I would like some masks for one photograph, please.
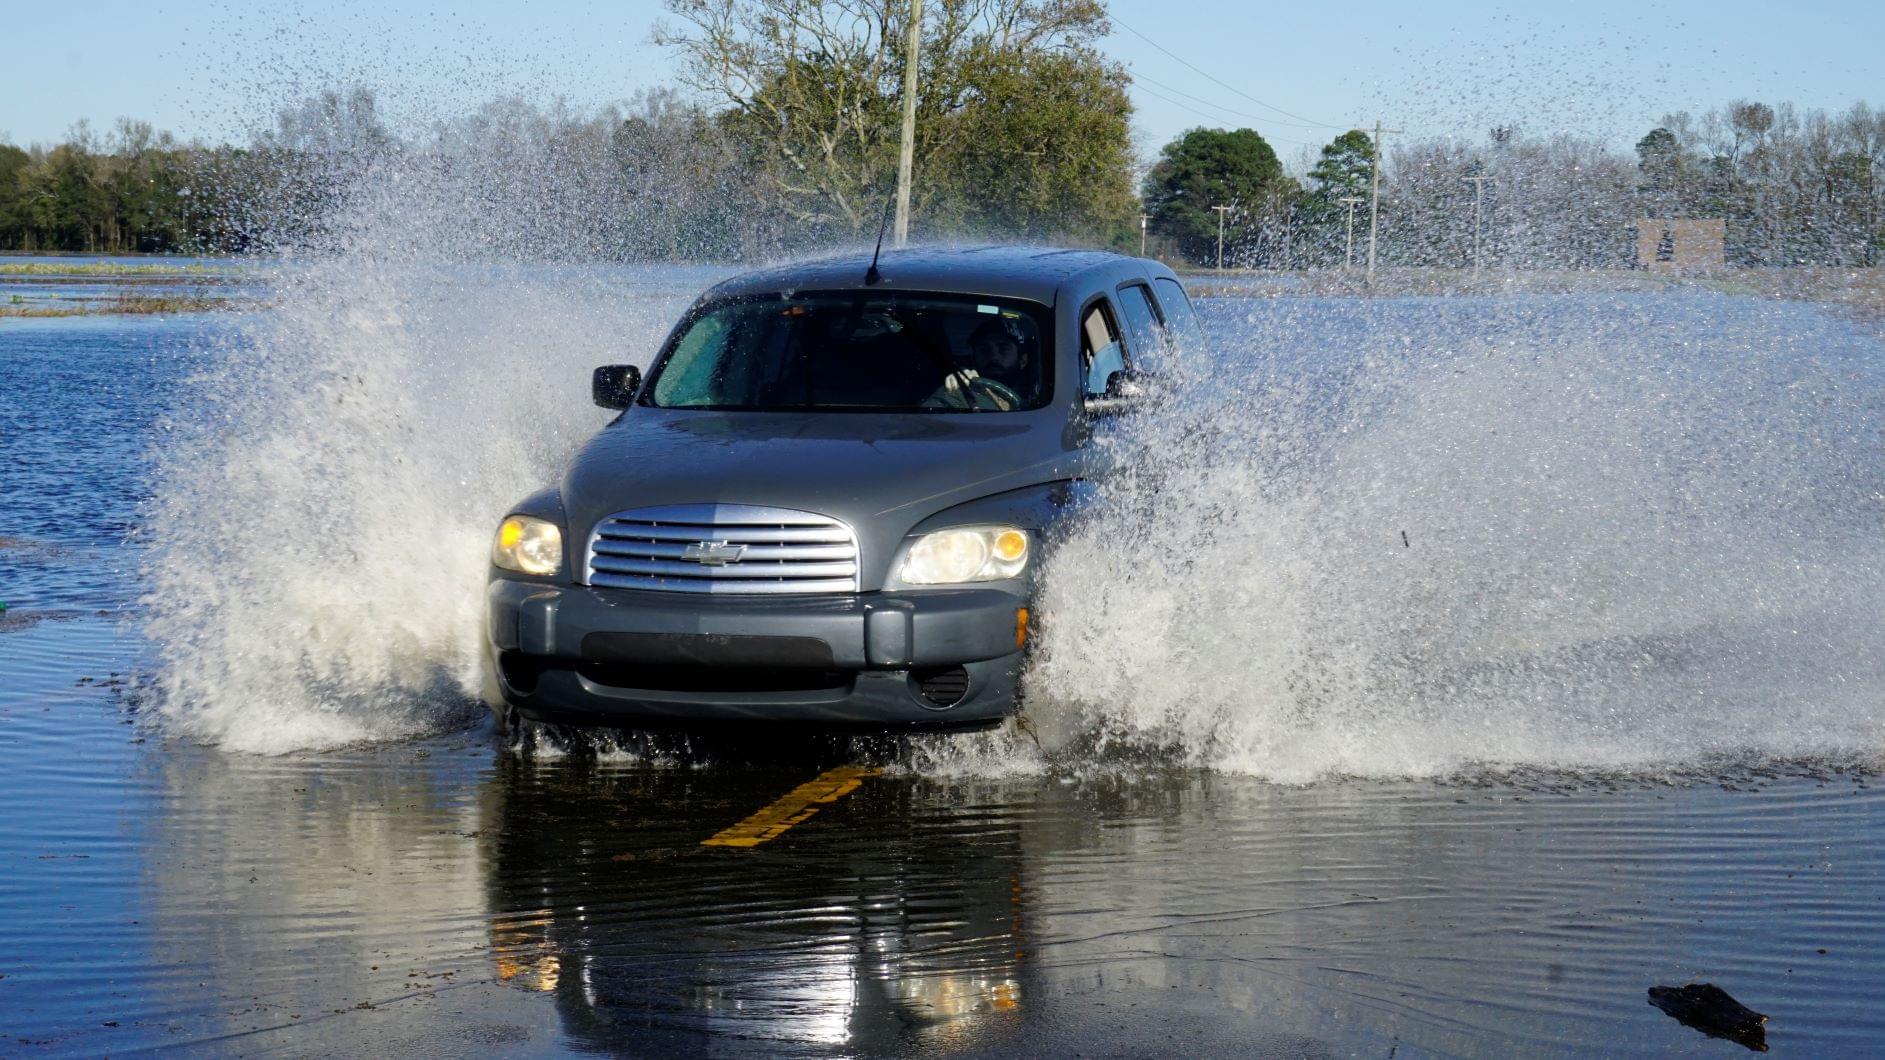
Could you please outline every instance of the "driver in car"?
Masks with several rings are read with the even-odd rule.
[[[930,403],[956,405],[965,403],[960,393],[965,385],[974,407],[1010,412],[1026,403],[1020,395],[1033,389],[1033,367],[1020,342],[1005,322],[999,319],[986,319],[972,331],[967,343],[974,367],[958,370],[945,380],[943,386]]]

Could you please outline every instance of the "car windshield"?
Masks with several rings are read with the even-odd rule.
[[[873,291],[804,294],[724,301],[694,314],[656,371],[644,400],[651,406],[704,409],[996,413],[1041,408],[1049,398],[1051,385],[1047,310],[1036,303],[984,297]]]

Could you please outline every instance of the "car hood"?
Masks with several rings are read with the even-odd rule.
[[[774,506],[828,515],[849,523],[858,534],[863,588],[880,588],[893,552],[913,526],[937,512],[981,497],[1077,475],[1075,436],[1053,412],[1004,414],[888,414],[733,412],[635,407],[592,439],[575,457],[562,483],[561,496],[577,556],[597,521],[626,509],[685,503],[730,503]]]

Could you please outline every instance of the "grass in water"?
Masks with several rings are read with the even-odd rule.
[[[102,276],[202,276],[206,277],[230,274],[239,270],[234,265],[191,263],[37,262],[0,262],[0,276],[66,277],[77,276],[97,277]]]
[[[233,299],[195,295],[181,296],[122,296],[114,299],[50,304],[0,305],[0,318],[51,318],[104,315],[155,315],[214,311],[234,308],[237,303]]]

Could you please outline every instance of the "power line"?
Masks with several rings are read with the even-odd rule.
[[[1344,126],[1318,122],[1275,106],[1249,94],[1210,74],[1179,56],[1113,15],[1109,17],[1111,22],[1125,29],[1156,49],[1197,74],[1240,96],[1268,109],[1305,123],[1310,127],[1345,130]]]
[[[1134,89],[1203,118],[1208,121],[1220,124],[1226,120],[1221,115],[1213,115],[1181,101],[1170,97],[1139,84],[1135,78]],[[1270,136],[1265,138],[1280,143],[1309,148],[1315,148],[1323,145],[1275,136]],[[1239,113],[1228,110],[1228,113],[1235,115]]]
[[[1269,116],[1261,116],[1237,110],[1181,90],[1143,74],[1134,69],[1132,75],[1134,82],[1144,81],[1156,86],[1165,91],[1202,103],[1229,114],[1270,125],[1307,129],[1317,127],[1300,123],[1281,121]]]

